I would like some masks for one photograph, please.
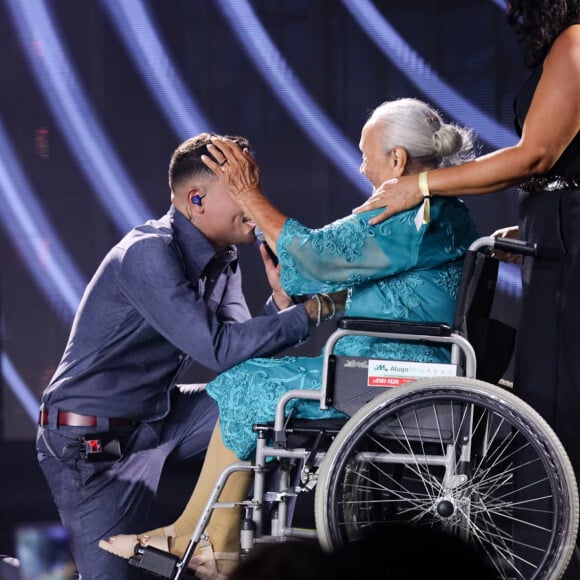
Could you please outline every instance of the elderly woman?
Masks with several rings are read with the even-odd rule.
[[[322,319],[332,316],[336,306],[331,293],[347,289],[345,312],[349,315],[413,321],[452,321],[464,253],[477,234],[467,209],[461,201],[453,198],[426,199],[420,210],[406,211],[374,228],[367,222],[378,210],[361,215],[350,215],[320,229],[310,229],[283,215],[261,193],[258,167],[249,154],[229,140],[214,140],[209,149],[217,163],[206,157],[202,159],[218,176],[238,203],[257,223],[280,260],[282,288],[290,295],[319,294]],[[321,384],[322,356],[248,360],[223,373],[206,386],[208,393],[217,400],[220,412],[220,425],[214,433],[196,489],[182,516],[171,527],[135,536],[116,536],[102,543],[102,547],[121,556],[129,557],[137,540],[181,554],[218,475],[226,465],[252,456],[256,445],[252,424],[273,420],[276,401],[289,389],[319,389]],[[374,111],[363,128],[360,141],[362,156],[361,171],[376,189],[386,180],[460,163],[471,156],[472,134],[462,127],[445,123],[439,114],[426,104],[412,98],[383,103]],[[214,513],[205,531],[210,541],[191,562],[198,576],[216,579],[234,563],[239,549],[239,510],[220,510]],[[420,361],[447,361],[450,353],[443,347],[396,342],[358,336],[343,338],[337,346],[336,353],[378,358]],[[236,501],[245,498],[250,482],[250,473],[236,473],[220,496],[220,501]],[[291,403],[294,416],[308,418],[336,416],[338,411],[321,412],[316,402],[302,400]]]

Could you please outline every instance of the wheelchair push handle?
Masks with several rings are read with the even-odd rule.
[[[537,244],[524,241],[506,238],[494,238],[490,236],[477,239],[473,242],[468,250],[475,251],[479,251],[487,248],[491,250],[496,249],[504,252],[529,256],[537,256]]]
[[[497,238],[495,241],[494,248],[500,251],[529,256],[535,256],[537,253],[537,244],[528,242],[521,240],[514,240]]]

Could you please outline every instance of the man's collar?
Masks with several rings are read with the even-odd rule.
[[[178,210],[172,205],[169,210],[168,214],[174,231],[175,231],[177,242],[183,255],[185,262],[193,268],[196,277],[200,277],[208,264],[217,254],[215,249],[207,237]],[[234,272],[237,267],[238,253],[236,247],[232,245],[222,252],[218,254],[228,256],[227,261],[231,262]]]

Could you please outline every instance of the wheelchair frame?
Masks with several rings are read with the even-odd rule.
[[[158,576],[178,580],[186,575],[187,567],[214,509],[241,507],[247,511],[241,530],[241,552],[246,554],[258,543],[317,538],[329,550],[357,537],[359,524],[372,526],[369,514],[382,516],[376,506],[388,494],[389,510],[394,504],[415,523],[428,523],[482,546],[501,579],[557,579],[563,573],[574,549],[578,519],[578,492],[572,467],[554,432],[536,412],[515,396],[494,385],[476,379],[478,364],[475,348],[466,337],[467,319],[480,278],[474,281],[473,268],[466,263],[454,324],[396,322],[374,319],[343,318],[325,344],[321,391],[291,390],[279,400],[273,426],[255,425],[258,437],[255,462],[242,461],[227,467],[218,479],[182,558],[140,545],[130,563]],[[420,379],[373,396],[357,386],[364,403],[341,427],[332,422],[303,421],[311,427],[288,427],[285,413],[286,403],[295,398],[319,401],[321,410],[333,405],[337,359],[332,351],[342,337],[355,334],[398,340],[450,345],[452,362],[463,376]],[[315,530],[289,526],[289,503],[301,493],[315,489]],[[219,503],[219,496],[229,476],[238,471],[254,472],[254,490],[251,498],[237,503]],[[486,256],[492,248],[515,253],[535,255],[536,247],[521,242],[480,237],[469,249],[468,257]],[[270,458],[302,463],[299,486],[292,481],[289,469],[282,469],[277,489],[269,491],[266,484]],[[518,465],[514,461],[528,452],[547,483],[532,482],[531,487],[541,487],[541,497],[519,497],[527,487],[518,481],[528,475],[526,464]],[[531,527],[541,529],[538,547],[530,552],[526,543],[516,540],[519,520],[529,517],[512,515],[530,506]],[[411,488],[425,488],[436,481],[437,487],[419,511],[418,502],[390,472],[391,466],[405,472]],[[478,535],[489,533],[487,527],[496,524],[496,516],[510,520],[508,528],[499,531],[498,548],[487,547]],[[293,447],[288,442],[289,433],[302,430],[314,434],[314,445]],[[444,442],[441,420],[451,409],[450,438]],[[437,436],[429,436],[417,417],[429,417]],[[269,522],[270,530],[265,534],[265,506],[276,505]],[[545,525],[532,513],[535,506],[552,519]],[[380,481],[374,489],[367,484],[371,470]],[[486,495],[493,496],[491,508],[480,509]],[[321,445],[324,438],[334,439],[328,448]]]

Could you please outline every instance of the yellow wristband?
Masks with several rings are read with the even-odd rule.
[[[429,182],[427,181],[427,177],[428,171],[422,171],[419,174],[419,190],[423,195],[423,223],[428,224],[431,217],[431,203],[429,198],[431,197],[431,193],[429,190]]]
[[[431,196],[428,184],[428,171],[424,171],[419,174],[418,179],[418,183],[420,191],[423,195],[425,199]]]

